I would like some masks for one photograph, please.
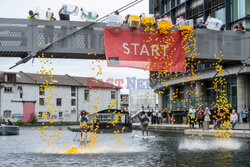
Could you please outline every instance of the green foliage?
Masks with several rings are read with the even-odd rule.
[[[37,118],[35,114],[32,114],[32,121],[29,123],[33,124],[37,124],[38,122]]]
[[[18,126],[28,125],[26,124],[28,123],[23,122],[21,119],[13,123],[13,125]]]

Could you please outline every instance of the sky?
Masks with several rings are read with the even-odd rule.
[[[0,4],[1,8],[0,13],[0,18],[19,18],[26,19],[28,14],[29,9],[34,11],[38,8],[40,10],[46,10],[49,6],[55,14],[57,20],[60,20],[57,13],[63,4],[69,4],[76,5],[83,8],[88,10],[97,12],[100,17],[110,13],[135,0],[0,0]],[[60,74],[62,75],[67,74],[75,76],[90,77],[96,77],[105,81],[110,78],[119,79],[124,79],[125,81],[124,88],[126,88],[126,77],[135,77],[139,79],[147,79],[149,75],[148,71],[137,69],[118,67],[114,68],[108,67],[107,68],[106,61],[92,64],[93,60],[85,60],[63,59],[50,59],[51,62],[54,69],[54,74]],[[36,58],[32,64],[32,61],[21,65],[9,71],[9,67],[13,66],[21,58],[0,58],[0,71],[16,72],[20,71],[32,73],[36,73],[41,69],[39,60]],[[129,9],[121,13],[120,15],[124,16],[128,14],[132,14],[139,15],[142,13],[148,13],[149,9],[149,4],[148,0],[144,0],[144,1]],[[102,69],[102,75],[96,76],[97,72],[97,65],[101,65]],[[80,16],[71,16],[71,21],[80,21]],[[126,93],[129,91],[124,89],[121,92]]]

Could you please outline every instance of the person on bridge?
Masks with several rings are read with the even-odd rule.
[[[245,27],[242,25],[242,22],[240,22],[235,26],[234,31],[239,31],[245,33],[246,31]]]
[[[54,26],[52,25],[45,25],[44,32],[45,44],[52,43],[54,38]],[[46,13],[46,18],[49,20],[56,20],[55,16],[54,18],[54,13],[50,11],[52,10],[49,8],[48,7],[48,11]]]
[[[59,11],[58,13],[60,17],[60,20],[70,20],[70,14],[75,13],[77,10],[77,6],[76,6],[74,11],[70,12],[69,10],[68,12],[67,5],[65,5],[63,6],[62,7]]]
[[[196,28],[202,29],[206,29],[206,27],[207,23],[203,22],[202,18],[201,20],[200,18],[196,26]]]
[[[156,12],[154,16],[154,21],[157,22],[160,18],[160,12]]]
[[[31,9],[29,12],[29,14],[27,18],[28,19],[36,19],[35,16],[39,14],[38,13],[34,13]]]

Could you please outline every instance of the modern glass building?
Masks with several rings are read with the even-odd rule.
[[[239,57],[239,61],[225,61],[219,64],[223,66],[224,70],[222,74],[218,74],[212,61],[201,61],[201,63],[197,63],[192,65],[199,75],[200,78],[193,82],[183,82],[186,78],[180,73],[150,72],[150,85],[159,95],[159,109],[168,108],[180,113],[185,109],[188,109],[192,105],[196,107],[200,106],[212,108],[222,97],[226,97],[230,105],[231,103],[230,109],[236,108],[239,113],[243,104],[250,108],[250,59],[248,59],[248,63],[244,63],[240,58],[240,55],[235,55],[235,57]],[[229,30],[240,21],[244,24],[246,28],[250,30],[250,0],[149,0],[150,8],[150,13],[154,13],[158,10],[162,15],[166,14],[172,17],[173,20],[182,14],[187,19],[192,19],[197,20],[200,18],[206,19],[208,16],[220,18],[226,26],[227,30]],[[226,40],[232,40],[232,43],[236,44],[240,42],[233,39],[239,34],[231,32],[231,36],[224,36],[219,33],[217,37],[212,39],[216,43],[222,43]],[[220,77],[225,78],[225,85],[220,85],[214,86],[214,80]],[[244,53],[240,44],[238,49],[235,45],[229,47],[235,47],[235,50],[239,50]],[[224,90],[224,92],[218,92],[217,89]],[[212,32],[207,32],[207,36]],[[219,42],[219,38],[224,38]],[[224,52],[226,47],[228,46],[224,46]],[[249,55],[249,52],[244,54]]]
[[[149,12],[152,13],[159,11],[161,15],[166,14],[171,16],[172,20],[181,15],[185,16],[186,19],[194,19],[196,22],[200,18],[206,20],[208,16],[214,17],[216,18],[220,18],[225,25],[228,30],[232,28],[236,23],[240,21],[250,30],[250,0],[149,0]]]

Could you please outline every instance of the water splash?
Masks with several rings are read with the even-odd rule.
[[[210,140],[192,139],[185,139],[180,142],[179,147],[180,150],[216,150],[220,149],[231,150],[238,150],[241,148],[242,144],[242,143],[235,139],[214,139]]]
[[[93,146],[92,145],[88,146],[84,145],[85,146],[81,146],[79,143],[62,145],[57,145],[57,147],[46,147],[46,146],[41,149],[43,150],[42,153],[45,154],[93,154],[112,153],[123,153],[136,152],[140,152],[144,150],[142,147],[135,145],[129,142],[130,143],[126,143],[120,144],[116,143],[108,144],[110,143],[105,143],[101,142],[103,143],[99,143]]]

